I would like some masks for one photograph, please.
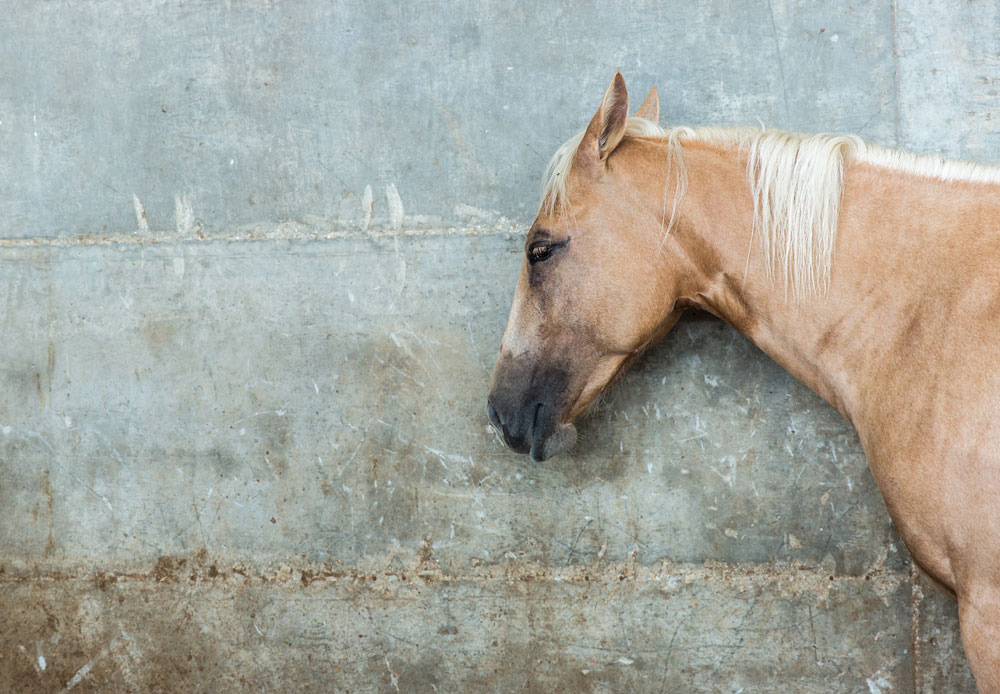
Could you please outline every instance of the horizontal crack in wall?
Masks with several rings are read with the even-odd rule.
[[[526,225],[505,220],[490,225],[446,226],[436,226],[405,228],[380,227],[361,229],[355,224],[314,225],[292,222],[244,227],[232,233],[206,234],[199,231],[192,234],[178,234],[174,232],[121,234],[104,236],[88,235],[57,237],[0,238],[0,248],[67,247],[88,246],[170,244],[208,242],[216,241],[245,242],[277,240],[314,240],[451,236],[482,236],[516,234],[524,234]]]
[[[824,598],[832,588],[869,586],[879,596],[886,597],[910,581],[909,573],[896,573],[879,566],[864,574],[855,575],[833,574],[814,565],[795,563],[767,564],[729,564],[711,561],[701,565],[677,564],[666,561],[647,566],[630,561],[555,568],[534,562],[511,560],[506,563],[474,566],[465,572],[444,571],[434,560],[414,559],[402,563],[392,556],[380,569],[375,562],[369,568],[332,568],[326,565],[300,566],[285,565],[261,570],[237,563],[222,567],[204,556],[192,558],[162,556],[149,572],[119,572],[98,570],[82,573],[43,572],[32,575],[11,575],[0,571],[0,583],[91,581],[101,589],[116,583],[186,583],[241,584],[249,582],[284,587],[307,586],[317,583],[331,586],[359,584],[376,590],[395,585],[481,583],[530,583],[611,586],[627,582],[655,586],[668,593],[698,582],[723,584],[737,591],[763,586],[773,588],[788,596],[808,594]]]

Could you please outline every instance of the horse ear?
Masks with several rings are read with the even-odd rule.
[[[628,118],[628,95],[624,80],[620,72],[616,72],[597,112],[591,121],[586,131],[579,150],[587,156],[593,156],[600,161],[605,161],[624,136]]]
[[[652,122],[657,125],[659,121],[659,103],[658,92],[655,86],[651,88],[649,93],[645,100],[634,115],[643,118]]]

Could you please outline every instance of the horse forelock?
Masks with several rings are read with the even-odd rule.
[[[583,139],[585,132],[581,131],[569,139],[558,148],[549,161],[544,173],[540,199],[540,211],[550,215],[555,213],[567,203],[567,183],[575,155]],[[664,128],[644,118],[633,116],[628,119],[625,137],[665,137],[668,133]]]
[[[849,159],[926,178],[1000,184],[1000,168],[893,150],[866,143],[859,136],[822,134],[812,135],[760,128],[675,127],[665,128],[635,115],[628,120],[625,137],[662,139],[666,146],[666,181],[664,187],[662,232],[664,241],[673,227],[688,181],[682,145],[687,140],[733,149],[746,158],[747,185],[755,205],[751,238],[755,237],[764,256],[767,275],[784,283],[786,292],[796,299],[823,295],[828,288],[843,188],[844,163]],[[540,211],[550,216],[569,206],[567,185],[574,158],[584,136],[582,131],[561,145],[550,160],[543,177]],[[674,194],[671,202],[669,192],[672,187]]]

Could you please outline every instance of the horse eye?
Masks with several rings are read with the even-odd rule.
[[[530,264],[546,260],[552,254],[553,247],[548,244],[542,243],[531,246],[528,251],[528,259]]]
[[[549,258],[552,254],[558,244],[552,244],[541,241],[531,246],[528,250],[528,263],[533,265]]]
[[[526,253],[529,264],[533,265],[538,262],[545,261],[558,250],[566,246],[569,242],[569,236],[565,239],[556,241],[546,239],[537,241],[531,244],[527,249]]]

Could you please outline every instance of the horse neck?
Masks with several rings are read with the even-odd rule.
[[[686,144],[684,155],[689,180],[674,241],[689,265],[690,281],[683,284],[678,304],[703,309],[725,320],[785,368],[853,421],[865,375],[858,370],[857,345],[844,344],[839,333],[849,325],[855,331],[860,318],[857,309],[882,296],[878,284],[882,273],[855,271],[871,269],[871,250],[864,241],[872,234],[853,233],[864,227],[867,203],[858,189],[845,190],[839,234],[835,250],[836,259],[827,292],[822,296],[794,297],[783,278],[768,272],[758,241],[752,239],[753,203],[746,176],[746,158],[737,152],[711,146]]]

